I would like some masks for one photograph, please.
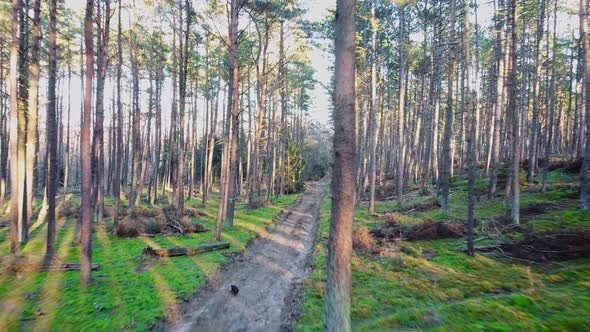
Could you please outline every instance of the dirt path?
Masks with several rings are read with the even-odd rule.
[[[276,227],[267,236],[256,240],[231,264],[226,265],[196,297],[187,307],[186,313],[179,323],[167,329],[173,331],[283,331],[292,329],[292,321],[299,307],[299,292],[302,283],[310,272],[310,263],[318,228],[317,219],[322,200],[325,196],[327,185],[321,182],[314,185],[302,198],[278,223]],[[239,293],[236,297],[229,291],[232,284],[239,288]]]

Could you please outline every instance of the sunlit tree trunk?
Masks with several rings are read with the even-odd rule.
[[[26,127],[25,168],[25,190],[26,194],[25,199],[26,208],[23,225],[29,225],[33,211],[34,190],[35,172],[35,166],[37,147],[36,147],[38,128],[38,97],[40,73],[40,63],[41,19],[41,0],[35,0],[33,8],[34,14],[32,32],[32,49],[29,68],[30,76],[28,83],[28,99]],[[25,227],[22,232],[29,232]],[[26,242],[27,234],[23,234]]]
[[[47,194],[48,200],[47,223],[47,241],[46,252],[48,256],[52,256],[55,252],[56,231],[55,222],[56,195],[57,187],[57,129],[56,106],[56,91],[57,69],[57,44],[56,40],[57,30],[57,0],[50,0],[50,20],[49,43],[49,62],[48,85],[47,126],[47,149],[48,155],[47,160]]]
[[[18,232],[19,228],[19,196],[18,167],[19,169],[17,148],[18,134],[18,73],[19,51],[19,15],[21,4],[21,0],[12,0],[12,38],[10,54],[10,113],[9,132],[10,138],[9,142],[10,164],[10,183],[11,195],[10,200],[11,222],[11,253],[16,254],[19,248],[19,236]]]
[[[369,123],[369,137],[367,138],[369,141],[369,192],[370,190],[368,210],[370,214],[375,212],[375,200],[376,172],[377,130],[376,109],[377,87],[376,58],[377,60],[376,36],[378,27],[378,23],[375,14],[375,0],[371,1],[371,18],[370,22],[371,26],[371,87]],[[400,95],[404,92],[400,91]]]
[[[588,17],[587,0],[580,0],[579,14],[580,20],[580,39],[582,44],[583,54],[583,59],[582,57],[584,72],[583,78],[584,102],[585,123],[586,129],[586,143],[584,147],[584,156],[582,168],[581,167],[580,201],[582,211],[588,211],[588,170],[590,163],[590,41],[588,38]]]
[[[501,131],[502,117],[504,110],[504,83],[505,63],[505,36],[503,20],[500,16],[504,8],[502,0],[501,0],[496,15],[496,63],[497,68],[495,73],[496,79],[495,102],[493,106],[493,116],[492,121],[493,123],[492,138],[490,153],[490,165],[491,166],[489,196],[491,198],[495,198],[497,192],[498,172],[499,174],[501,155],[500,157],[501,145]]]
[[[110,0],[105,0],[104,13],[101,13],[100,7],[97,11],[97,21],[100,27],[97,38],[97,43],[98,47],[97,54],[97,70],[96,93],[96,100],[93,145],[94,185],[94,195],[97,221],[102,223],[104,204],[104,185],[103,183],[104,169],[104,93],[105,81],[108,67],[109,47],[110,23],[111,14],[110,9]],[[104,21],[101,19],[104,14]]]
[[[229,183],[226,195],[227,204],[226,221],[226,227],[231,228],[233,225],[234,213],[238,190],[237,186],[240,156],[239,149],[240,144],[239,101],[238,57],[238,42],[239,26],[238,21],[240,0],[232,0],[231,3],[230,42],[230,77],[231,81],[230,85],[231,107],[231,124],[230,157],[228,161],[230,162],[228,179]]]
[[[324,319],[324,331],[341,332],[351,331],[350,304],[351,275],[352,235],[355,201],[355,189],[357,162],[356,149],[356,140],[355,81],[355,0],[338,0],[336,12],[335,43],[334,130],[334,160],[332,178],[332,192],[333,196],[330,231],[328,243],[328,254]]]
[[[85,38],[86,62],[86,77],[83,115],[81,131],[80,152],[82,177],[81,208],[80,206],[81,222],[81,242],[82,244],[80,277],[82,287],[87,287],[91,277],[92,247],[92,217],[91,190],[92,186],[91,175],[90,142],[91,113],[92,101],[92,86],[94,74],[93,39],[93,14],[94,0],[87,0],[85,19],[85,28],[84,32]]]
[[[456,0],[450,0],[450,17],[449,48],[448,79],[447,106],[445,121],[445,133],[443,139],[443,144],[441,172],[441,194],[442,198],[441,203],[442,212],[446,215],[448,210],[449,183],[453,159],[451,146],[451,142],[453,135],[453,106],[454,104],[453,89],[455,78],[455,53],[454,49],[455,37],[456,5]]]

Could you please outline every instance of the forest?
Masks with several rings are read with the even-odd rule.
[[[0,5],[0,331],[147,331],[590,331],[590,43],[587,0],[1,0]]]

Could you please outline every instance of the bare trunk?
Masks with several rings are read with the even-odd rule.
[[[92,85],[94,74],[93,39],[93,14],[94,0],[87,0],[85,19],[85,39],[86,61],[86,76],[84,102],[81,136],[80,150],[82,178],[81,207],[81,239],[82,245],[80,279],[83,288],[87,287],[91,277],[92,247],[92,232],[91,185],[92,187],[91,176],[90,141],[91,113],[92,101]]]
[[[335,86],[334,90],[335,98],[334,121],[334,159],[332,179],[332,188],[333,198],[330,231],[328,246],[328,254],[324,319],[324,329],[331,332],[336,331],[342,332],[351,331],[350,306],[352,235],[355,201],[355,189],[357,162],[356,147],[355,74],[355,0],[338,0],[337,5],[335,37]]]
[[[57,68],[57,45],[56,41],[57,29],[57,0],[51,0],[50,5],[50,21],[49,44],[48,103],[47,110],[47,147],[48,155],[47,170],[48,174],[47,179],[47,194],[48,200],[47,223],[47,243],[46,252],[48,256],[52,256],[55,252],[56,231],[55,222],[56,195],[57,185],[57,130],[56,107],[56,90]]]
[[[12,39],[10,55],[10,113],[9,132],[10,138],[9,142],[10,164],[10,182],[11,194],[10,199],[11,221],[11,253],[16,254],[19,248],[19,237],[18,233],[19,225],[19,211],[18,204],[19,200],[18,175],[18,171],[19,165],[17,161],[18,157],[17,149],[18,131],[18,105],[17,101],[18,87],[18,70],[19,54],[18,50],[19,42],[19,26],[18,22],[21,0],[12,0]]]

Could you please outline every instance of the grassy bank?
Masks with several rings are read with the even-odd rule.
[[[78,271],[51,273],[44,272],[24,273],[16,276],[0,275],[0,330],[15,330],[19,328],[27,330],[95,330],[114,331],[123,329],[148,330],[164,318],[171,319],[178,317],[181,303],[189,299],[223,263],[228,261],[226,254],[230,252],[241,252],[251,239],[266,231],[266,227],[273,223],[273,218],[281,214],[283,208],[295,202],[299,195],[288,195],[275,200],[272,204],[250,212],[240,203],[236,209],[235,226],[230,230],[224,229],[222,238],[231,243],[231,249],[207,253],[197,256],[155,260],[146,260],[141,256],[142,249],[148,245],[155,247],[192,246],[212,241],[217,205],[214,197],[206,209],[202,209],[199,201],[187,202],[187,206],[200,210],[205,215],[192,219],[205,225],[210,231],[182,236],[160,236],[122,239],[112,237],[107,229],[111,225],[94,225],[93,260],[102,267],[93,274],[94,281],[90,287],[84,291],[80,289]],[[57,250],[59,257],[65,261],[79,262],[79,247],[73,245],[77,220],[61,218],[58,222]],[[43,254],[45,249],[46,227],[42,225],[33,231],[28,245],[22,247],[21,253],[28,256]],[[9,251],[9,233],[5,227],[0,238],[0,255],[7,255]]]
[[[352,261],[352,318],[354,331],[415,330],[457,331],[590,331],[590,259],[586,258],[545,265],[524,263],[503,257],[498,253],[476,254],[474,258],[463,254],[463,238],[430,241],[400,242],[400,251],[382,255],[356,250]],[[523,217],[524,224],[536,232],[564,229],[590,229],[590,217],[579,212],[576,203],[575,178],[553,172],[548,194],[541,194],[538,186],[523,187],[522,206],[548,206],[544,212]],[[303,294],[303,313],[297,328],[302,331],[322,330],[326,270],[327,240],[329,231],[330,203],[326,201],[321,212],[321,233],[314,259],[314,271],[306,282]],[[384,224],[385,212],[396,221],[405,224],[415,224],[427,219],[443,220],[438,208],[421,212],[399,212],[401,207],[394,201],[384,201],[377,204],[378,216],[368,215],[366,204],[361,204],[356,211],[355,229],[366,228],[370,229]],[[490,218],[504,214],[503,199],[489,200],[483,194],[476,206],[476,217],[485,223]],[[464,219],[466,214],[465,182],[458,182],[453,185],[449,219]],[[416,196],[404,204],[414,204],[420,200],[427,202],[434,198]],[[505,234],[507,240],[519,238],[520,233]]]

